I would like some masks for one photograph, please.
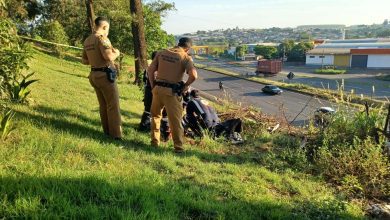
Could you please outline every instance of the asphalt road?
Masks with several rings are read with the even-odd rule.
[[[389,72],[390,70],[371,70],[367,71],[359,70],[348,70],[351,73],[339,75],[320,75],[311,73],[315,70],[307,67],[298,67],[284,66],[282,72],[271,77],[267,77],[267,79],[280,82],[285,81],[289,81],[286,76],[290,71],[295,73],[295,78],[290,83],[300,83],[319,88],[328,88],[332,90],[337,90],[344,80],[344,88],[347,93],[354,89],[354,94],[362,94],[367,97],[372,97],[385,100],[390,97],[390,82],[375,79],[379,72]],[[239,73],[241,74],[252,73],[256,70],[256,62],[242,64],[244,66],[236,66],[223,61],[203,60],[197,60],[197,62],[207,65],[217,67]],[[375,88],[375,93],[373,93],[373,85]],[[261,78],[263,75],[259,75]]]
[[[280,95],[270,95],[262,93],[261,89],[264,85],[246,80],[228,76],[221,74],[201,69],[198,69],[199,78],[192,86],[197,89],[219,98],[223,98],[227,96],[229,100],[237,103],[241,103],[244,106],[253,106],[261,109],[261,111],[267,114],[282,117],[286,116],[289,121],[291,121],[296,117],[297,117],[293,124],[298,125],[303,125],[308,123],[309,119],[311,119],[315,110],[319,107],[326,106],[335,106],[335,104],[306,95],[290,91],[285,91]],[[219,90],[219,81],[222,81],[226,92]]]

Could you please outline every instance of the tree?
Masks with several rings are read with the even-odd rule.
[[[390,37],[390,29],[387,29],[380,31],[377,33],[377,37]]]
[[[57,21],[61,24],[65,32],[69,38],[69,43],[73,45],[81,45],[84,39],[91,33],[87,21],[87,15],[85,11],[86,8],[85,1],[81,1],[71,0],[67,1],[59,0],[43,0],[42,18],[39,21],[39,23],[44,23],[48,22]]]
[[[148,55],[151,55],[153,51],[161,50],[169,46],[173,46],[175,43],[175,39],[173,35],[168,35],[167,32],[161,29],[162,23],[162,18],[170,11],[175,10],[175,7],[173,3],[167,3],[159,0],[152,2],[148,3],[143,7],[144,11],[145,23],[145,34],[147,45],[147,51]]]
[[[35,0],[0,0],[0,15],[5,17],[6,15],[14,21],[21,22],[25,20],[33,20],[40,12],[41,5],[39,1]]]
[[[288,61],[292,61],[305,62],[306,58],[306,52],[309,50],[314,48],[314,47],[313,43],[307,42],[301,42],[297,44],[292,48],[290,53],[288,57]]]
[[[146,45],[145,34],[143,13],[142,4],[141,0],[130,0],[130,12],[132,16],[132,22],[131,22],[133,38],[134,47],[135,73],[135,84],[140,85],[143,83],[141,78],[143,71],[147,69],[148,63],[147,65]]]
[[[85,0],[86,7],[88,20],[89,25],[91,32],[92,33],[93,33],[95,29],[95,25],[94,23],[95,17],[93,5],[93,0]]]
[[[266,59],[273,59],[277,58],[278,54],[276,53],[278,52],[276,47],[270,46],[257,45],[254,49],[256,55],[260,55],[264,57]]]
[[[13,21],[7,18],[3,19],[3,17],[0,21],[0,80],[0,98],[6,91],[11,91],[12,87],[12,83],[17,80],[21,77],[22,71],[28,69],[27,61],[31,54],[29,46],[19,38],[15,25]]]
[[[38,27],[39,35],[43,38],[49,41],[62,44],[68,44],[68,37],[62,25],[57,21],[49,21],[44,23]],[[51,46],[54,51],[55,51],[57,55],[62,55],[63,51],[63,47],[57,46]]]
[[[241,46],[237,46],[236,49],[236,57],[242,57],[246,54],[248,53],[248,46],[246,45],[239,45]]]
[[[389,20],[387,19],[385,19],[383,23],[383,25],[388,25],[389,24]]]
[[[289,39],[285,40],[278,46],[278,56],[282,58],[286,57],[286,56],[288,57],[290,53],[292,48],[293,48],[295,44],[294,40],[287,40]]]

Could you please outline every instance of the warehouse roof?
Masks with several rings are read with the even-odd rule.
[[[348,54],[350,53],[350,49],[344,48],[321,48],[317,47],[307,52],[308,55],[315,55],[330,54],[334,55],[335,54]]]
[[[377,42],[373,43],[325,43],[317,46],[316,48],[335,48],[354,49],[362,49],[369,48],[373,49],[378,48],[390,48],[390,42]]]
[[[390,38],[370,38],[368,39],[356,39],[338,40],[326,40],[325,43],[373,43],[386,42],[390,42]]]

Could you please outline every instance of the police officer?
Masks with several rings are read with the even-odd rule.
[[[113,76],[110,72],[109,68],[114,69],[113,62],[120,54],[119,50],[113,48],[108,38],[109,29],[110,25],[108,19],[101,17],[97,17],[95,20],[95,32],[88,37],[84,42],[84,47],[82,59],[83,64],[91,65],[91,71],[89,77],[90,84],[92,85],[95,90],[99,104],[101,121],[104,133],[115,139],[122,139],[121,119],[119,103],[119,97],[117,85]]]
[[[189,87],[197,78],[197,73],[192,60],[188,53],[192,45],[192,40],[189,38],[181,38],[179,41],[178,46],[158,52],[148,69],[149,80],[153,90],[153,97],[151,109],[152,120],[151,135],[151,144],[154,146],[159,146],[160,140],[160,126],[162,114],[162,109],[165,107],[168,117],[169,124],[171,129],[175,152],[180,153],[184,151],[183,145],[184,133],[183,127],[181,122],[182,120],[183,109],[182,102],[182,94],[178,93],[175,90],[183,79],[185,71],[188,75],[188,79],[183,86],[182,92],[187,91]],[[154,74],[157,70],[157,74],[155,77]]]
[[[141,121],[139,125],[139,129],[142,131],[146,131],[150,132],[151,128],[151,116],[150,111],[152,103],[153,94],[152,93],[152,89],[149,81],[148,78],[147,70],[145,70],[144,73],[143,77],[144,87],[144,100],[143,98],[144,106],[144,112],[141,118]],[[161,132],[163,141],[165,142],[169,140],[170,132],[167,115],[165,110],[164,108],[162,115],[162,120],[161,124],[160,131]],[[152,60],[154,59],[158,51],[154,51],[151,56]]]
[[[144,97],[143,101],[144,105],[144,112],[141,118],[141,123],[140,121],[139,129],[142,131],[150,131],[150,122],[151,116],[150,112],[152,101],[152,97],[153,97],[152,93],[152,89],[150,83],[148,79],[148,75],[147,70],[145,70],[143,75],[144,91]],[[151,57],[153,61],[157,53],[157,51],[154,51],[151,56]]]
[[[190,94],[191,98],[187,105],[186,110],[186,114],[184,118],[187,123],[187,127],[191,129],[195,136],[203,137],[203,130],[209,130],[216,137],[223,135],[233,144],[242,144],[243,140],[240,133],[242,132],[242,123],[241,119],[237,118],[231,119],[221,122],[214,108],[210,106],[208,102],[200,98],[198,90],[192,90]]]

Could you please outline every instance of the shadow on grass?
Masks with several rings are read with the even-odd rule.
[[[225,188],[217,188],[207,185],[199,184],[188,178],[184,178],[174,181],[164,180],[164,184],[159,184],[152,181],[153,176],[144,175],[135,179],[111,178],[110,182],[95,176],[77,177],[40,177],[27,175],[25,176],[1,176],[0,181],[0,192],[4,199],[0,208],[1,216],[7,218],[18,218],[49,219],[53,218],[88,219],[225,219],[317,219],[325,218],[332,219],[353,219],[353,216],[349,216],[344,209],[326,205],[319,203],[307,204],[303,201],[290,204],[286,202],[264,198],[248,201],[238,197],[235,192]]]
[[[101,143],[112,144],[119,147],[124,147],[129,150],[137,151],[141,151],[153,154],[161,154],[170,153],[174,154],[173,148],[160,147],[158,148],[152,147],[141,139],[130,139],[126,137],[129,132],[138,132],[138,124],[130,123],[123,123],[125,137],[122,141],[117,141],[105,136],[101,130],[101,125],[99,120],[95,120],[80,114],[78,114],[69,109],[56,109],[45,106],[39,106],[34,108],[35,113],[30,113],[19,111],[17,111],[17,117],[21,118],[25,118],[31,121],[37,128],[51,128],[62,132],[66,132],[81,138],[88,138],[96,140]],[[255,161],[249,157],[245,157],[238,155],[227,155],[207,153],[195,150],[188,150],[183,154],[177,156],[188,157],[195,156],[205,162],[218,162],[240,164],[249,163],[254,163]],[[68,119],[71,118],[75,118],[80,121],[73,122]],[[125,117],[131,117],[135,115],[125,115]],[[93,114],[98,114],[97,112]]]
[[[141,135],[138,130],[138,123],[124,123],[124,139],[120,141],[114,140],[104,135],[101,129],[100,120],[92,119],[84,115],[78,114],[69,109],[55,109],[45,106],[39,106],[34,108],[35,113],[30,113],[21,111],[17,111],[17,117],[27,119],[33,123],[38,128],[52,128],[52,129],[71,134],[76,137],[93,139],[103,144],[109,144],[129,150],[139,152],[144,152],[155,155],[170,154],[175,154],[172,147],[153,147],[148,143],[145,142],[145,138],[137,138]],[[227,154],[209,153],[204,150],[194,148],[186,149],[185,153],[176,156],[185,158],[194,156],[205,163],[225,163],[242,165],[240,164],[259,164],[260,155],[243,150],[236,154]],[[289,169],[286,165],[285,169]],[[93,114],[98,114],[97,112]],[[148,135],[148,133],[143,134]],[[128,116],[132,117],[133,115]]]
[[[124,147],[129,150],[138,151],[142,151],[153,154],[161,154],[170,153],[174,155],[173,148],[160,147],[158,148],[152,147],[141,139],[130,139],[126,137],[128,133],[134,132],[138,132],[138,123],[123,123],[125,138],[121,141],[116,141],[104,135],[101,130],[101,125],[99,120],[95,120],[80,114],[78,114],[69,109],[55,109],[45,106],[39,106],[34,108],[35,113],[30,113],[21,111],[17,111],[17,117],[27,119],[33,123],[37,128],[51,128],[62,132],[66,132],[75,136],[97,140],[101,143],[112,144],[119,147]],[[255,161],[249,157],[245,157],[238,155],[228,155],[208,153],[196,150],[188,150],[183,154],[177,156],[188,157],[195,156],[205,162],[218,162],[239,164],[250,163],[254,163]],[[68,119],[71,118],[75,118],[80,121],[73,122]],[[135,115],[129,115],[130,118]]]

